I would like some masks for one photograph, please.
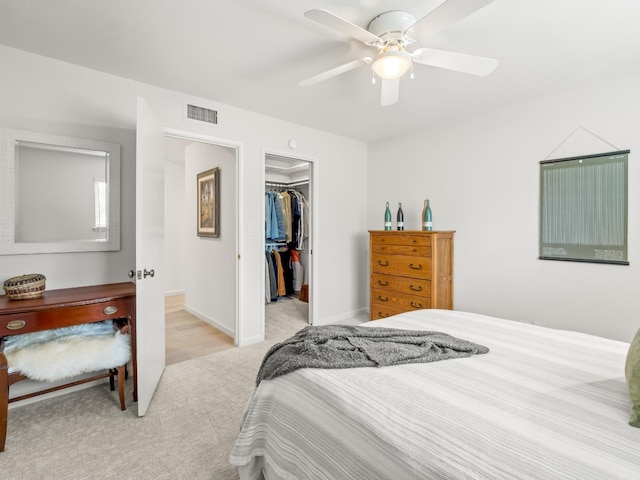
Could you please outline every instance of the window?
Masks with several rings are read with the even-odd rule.
[[[93,230],[104,232],[107,228],[107,200],[106,196],[107,186],[105,180],[98,179],[94,179],[94,193],[95,199],[94,203],[95,207],[95,224]]]
[[[627,251],[628,151],[623,151],[540,162],[540,245],[539,258],[549,260],[564,260],[628,265]]]

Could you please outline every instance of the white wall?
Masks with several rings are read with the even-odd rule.
[[[235,335],[236,325],[236,193],[236,149],[215,145],[200,143],[194,143],[186,148],[185,169],[186,218],[188,227],[185,231],[186,266],[185,277],[185,309],[231,336]],[[220,188],[220,218],[219,237],[199,237],[196,232],[197,218],[196,200],[197,196],[197,186],[196,179],[198,174],[215,167],[219,168]]]
[[[476,312],[559,328],[577,330],[629,342],[639,326],[640,298],[638,287],[640,283],[640,218],[639,201],[640,171],[637,161],[640,150],[640,76],[636,75],[553,95],[506,107],[397,138],[369,145],[368,196],[368,225],[371,230],[383,227],[384,202],[388,200],[395,209],[402,200],[406,229],[418,229],[424,198],[430,198],[435,229],[455,229],[455,309]],[[599,152],[630,149],[629,172],[629,266],[624,266],[538,260],[539,160]]]
[[[144,96],[166,128],[238,143],[240,155],[240,255],[241,322],[240,345],[262,340],[264,333],[261,318],[265,295],[261,292],[263,256],[262,246],[263,218],[263,150],[287,152],[289,139],[296,139],[298,146],[295,154],[316,159],[316,183],[319,202],[314,207],[314,216],[317,223],[317,243],[313,249],[319,268],[313,294],[318,298],[317,321],[322,322],[338,320],[364,308],[366,287],[366,259],[361,252],[366,233],[366,192],[367,148],[364,143],[297,125],[214,102],[155,87],[1,46],[0,63],[3,72],[0,76],[0,124],[9,127],[112,141],[122,143],[122,251],[111,254],[89,254],[18,256],[0,256],[0,280],[31,271],[49,274],[49,289],[125,280],[135,258],[135,140],[136,96]],[[186,101],[219,111],[219,122],[217,126],[185,120],[184,113]]]
[[[188,234],[187,209],[185,193],[185,169],[184,148],[171,149],[171,155],[166,148],[165,177],[165,291],[166,295],[184,294],[185,286],[185,267],[186,263],[185,240]],[[169,142],[183,142],[173,139],[168,139]],[[192,232],[195,231],[195,225],[192,225]]]

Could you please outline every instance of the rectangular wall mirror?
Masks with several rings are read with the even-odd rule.
[[[120,249],[120,144],[8,129],[0,129],[0,255],[68,252],[111,251]]]

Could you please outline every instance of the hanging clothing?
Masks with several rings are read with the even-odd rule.
[[[308,213],[308,207],[307,202],[303,194],[298,191],[290,189],[289,192],[291,199],[292,234],[292,240],[296,249],[300,250],[304,250],[304,240],[308,235],[308,225],[307,221]]]
[[[272,253],[274,254],[277,270],[277,288],[278,296],[286,296],[286,289],[284,279],[284,274],[283,267],[280,255],[278,251],[274,250]]]
[[[292,253],[294,250],[286,248],[287,249],[279,248],[279,254],[281,259],[283,274],[284,284],[286,295],[291,295],[295,294],[293,280],[292,257]]]
[[[270,276],[269,259],[265,257],[265,303],[270,303],[271,301],[271,295],[270,288],[271,280]]]
[[[272,205],[273,201],[271,195],[270,197],[269,192],[265,192],[265,203],[264,201],[265,209],[265,238],[269,240],[272,236]]]
[[[294,292],[298,293],[301,289],[303,284],[304,278],[304,270],[300,262],[299,252],[296,250],[291,250],[291,262],[293,274],[293,288]]]
[[[269,244],[265,254],[266,263],[265,282],[265,302],[277,301],[280,296],[299,294],[304,283],[304,269],[300,261],[300,255],[298,251],[304,249],[304,242],[308,235],[308,207],[306,199],[302,193],[292,188],[287,188],[280,191],[269,190],[265,192],[265,241]]]
[[[282,241],[286,240],[286,231],[282,200],[277,192],[265,192],[265,238],[269,240],[278,241]]]
[[[293,247],[299,250],[304,249],[304,241],[308,235],[308,206],[305,197],[298,191],[292,189],[288,189],[280,192],[270,191],[265,192],[265,239],[271,241],[280,241],[289,243],[293,243]]]
[[[285,237],[287,242],[292,242],[292,230],[291,225],[292,221],[291,212],[291,198],[288,192],[284,191],[277,193],[281,201],[282,208]]]
[[[295,241],[295,245],[298,246],[298,241],[300,226],[300,201],[298,195],[293,191],[292,191],[290,204],[291,208],[292,225],[292,241]]]
[[[276,267],[273,256],[272,252],[265,252],[268,265],[269,269],[269,275],[270,281],[269,286],[269,290],[268,294],[270,295],[271,301],[277,300],[278,295],[277,284],[277,280]]]

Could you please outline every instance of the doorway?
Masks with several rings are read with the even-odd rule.
[[[312,254],[313,240],[313,178],[314,164],[312,160],[273,152],[264,152],[265,218],[264,246],[265,258],[264,274],[265,282],[264,317],[265,335],[268,340],[270,330],[295,327],[299,329],[313,323],[313,258]]]
[[[165,138],[165,304],[167,309],[166,332],[166,356],[168,364],[199,357],[234,346],[237,330],[237,318],[238,278],[237,265],[238,223],[237,214],[238,180],[238,153],[236,147],[184,135],[168,134]],[[198,188],[197,175],[215,168],[219,168],[219,236],[198,236],[198,225],[197,206]]]

